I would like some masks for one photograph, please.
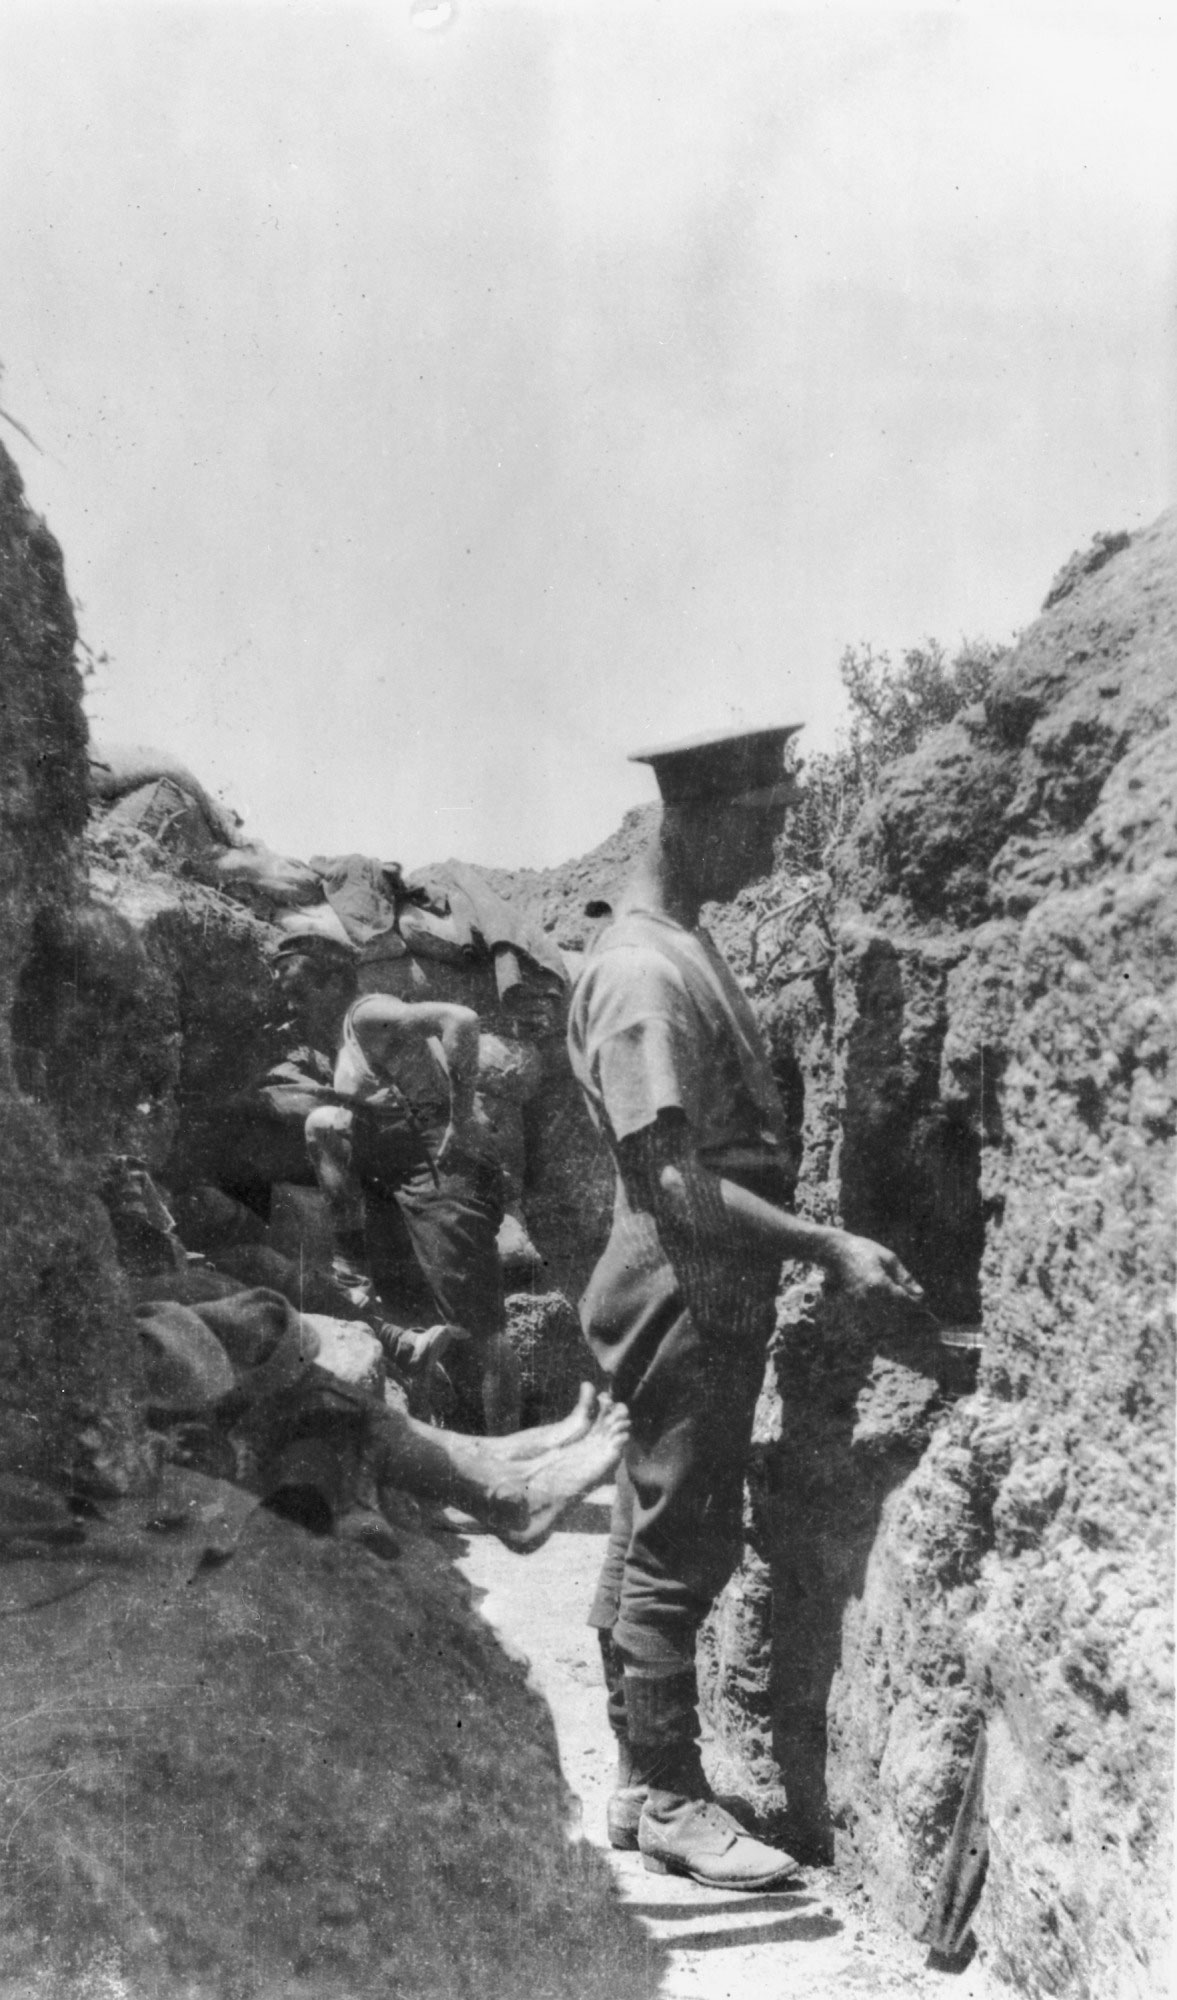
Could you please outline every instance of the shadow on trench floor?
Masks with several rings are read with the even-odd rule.
[[[652,2000],[664,1981],[667,1950],[623,1901],[604,1857],[588,1842],[565,1838],[573,1803],[561,1777],[550,1713],[471,1608],[468,1589],[453,1572],[454,1539],[408,1516],[388,1556],[281,1521],[236,1486],[185,1472],[153,1499],[104,1504],[59,1548],[7,1546],[0,1573],[0,2000],[510,2000]]]
[[[605,1720],[596,1634],[584,1624],[608,1525],[610,1488],[591,1494],[537,1553],[521,1559],[459,1516],[448,1516],[456,1541],[458,1567],[471,1585],[476,1605],[510,1657],[527,1666],[530,1683],[550,1707],[565,1778],[576,1803],[570,1830],[598,1849],[611,1867],[626,1909],[667,1956],[655,1979],[659,2000],[756,2000],[787,1993],[790,2000],[847,2000],[847,1996],[914,1995],[919,2000],[991,2000],[993,1989],[977,1965],[962,1974],[942,1974],[927,1968],[925,1950],[904,1935],[883,1929],[831,1869],[811,1868],[800,1891],[740,1897],[700,1887],[683,1878],[650,1876],[637,1854],[610,1851],[604,1833],[605,1804],[613,1783],[613,1745]]]

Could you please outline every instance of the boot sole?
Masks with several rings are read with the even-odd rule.
[[[770,1889],[799,1888],[804,1879],[802,1872],[796,1869],[778,1871],[760,1878],[729,1878],[717,1879],[698,1872],[686,1862],[676,1858],[668,1859],[642,1851],[644,1869],[654,1875],[683,1875],[701,1885],[718,1890],[735,1890],[755,1893]]]

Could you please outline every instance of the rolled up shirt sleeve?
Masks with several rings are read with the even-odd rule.
[[[700,1061],[700,1022],[680,976],[661,954],[634,947],[605,952],[586,972],[584,991],[579,994],[579,1033],[584,1075],[591,1099],[606,1127],[618,1142],[651,1125],[662,1111],[677,1109],[693,1124],[696,1120]]]

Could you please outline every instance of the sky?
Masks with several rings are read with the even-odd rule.
[[[628,752],[711,728],[804,720],[803,750],[830,746],[842,715],[838,662],[845,646],[1009,638],[1036,615],[1055,570],[1096,532],[1144,525],[1172,501],[1177,454],[1175,13],[1161,4],[777,5],[765,0],[476,0],[413,7],[410,0],[0,1],[0,435],[62,547],[84,641],[97,660],[86,694],[95,739],[166,748],[244,816],[247,832],[294,856],[359,850],[413,866],[450,855],[497,866],[550,865],[589,849],[654,788]]]

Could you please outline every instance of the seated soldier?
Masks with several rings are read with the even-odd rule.
[[[309,953],[295,934],[278,946],[277,962],[284,992],[308,1020],[317,1006],[345,1004],[331,1097],[306,1118],[306,1144],[344,1245],[361,1231],[363,1257],[379,1299],[394,1318],[412,1274],[425,1281],[432,1317],[441,1323],[432,1337],[432,1360],[445,1352],[464,1422],[481,1418],[492,1435],[518,1429],[521,1397],[518,1362],[508,1341],[497,1236],[503,1215],[503,1176],[485,1118],[475,1104],[479,1038],[479,1017],[468,1007],[437,1001],[407,1002],[379,993],[356,995],[355,968],[339,959],[324,969],[321,945]]]
[[[301,935],[280,941],[272,958],[284,1017],[276,1025],[275,1062],[244,1091],[191,1113],[186,1122],[179,1185],[186,1188],[211,1187],[232,1198],[258,1220],[257,1237],[270,1221],[272,1189],[282,1182],[313,1187],[317,1181],[306,1148],[305,1125],[309,1111],[332,1098],[332,1072],[340,1022],[355,989],[354,952],[350,945],[319,935]],[[252,1240],[239,1232],[229,1240]]]

